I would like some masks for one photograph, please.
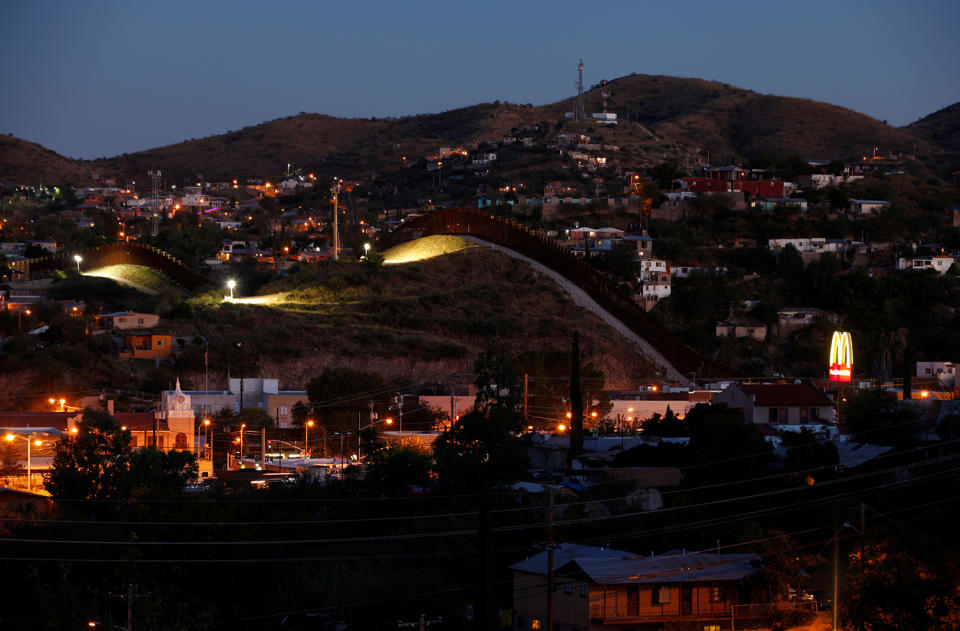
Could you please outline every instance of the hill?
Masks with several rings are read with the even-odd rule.
[[[77,184],[86,183],[94,179],[93,173],[97,167],[86,161],[67,158],[37,144],[8,135],[0,135],[0,179],[19,184],[37,185],[42,184],[57,185],[66,183]]]
[[[955,170],[960,169],[960,101],[929,115],[913,123],[902,128],[904,130],[943,150],[944,154],[943,164],[945,169]]]
[[[929,156],[942,153],[941,147],[956,146],[956,112],[948,108],[901,130],[845,108],[806,99],[766,95],[707,80],[633,74],[594,87],[583,95],[588,113],[602,110],[602,92],[609,92],[608,109],[619,114],[620,126],[600,129],[593,122],[575,123],[563,114],[574,109],[575,98],[541,106],[486,103],[435,114],[379,119],[352,119],[305,113],[214,136],[90,162],[70,160],[26,142],[8,138],[1,148],[0,179],[34,178],[31,160],[39,162],[44,176],[54,181],[93,171],[136,177],[153,168],[161,168],[170,178],[191,180],[200,172],[209,180],[223,180],[246,175],[273,176],[285,170],[286,165],[350,177],[401,168],[405,156],[409,164],[445,145],[473,146],[475,142],[494,141],[546,121],[547,137],[561,131],[590,133],[604,143],[617,145],[639,165],[655,164],[666,158],[682,162],[709,151],[712,163],[742,161],[763,154],[797,154],[810,159],[855,158],[879,146],[881,151]],[[930,129],[950,128],[948,144],[935,139],[944,135]]]

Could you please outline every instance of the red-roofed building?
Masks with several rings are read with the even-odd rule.
[[[752,422],[758,425],[779,426],[821,425],[834,423],[835,413],[833,401],[821,390],[809,383],[789,384],[740,384],[734,383],[713,398],[716,403],[726,403],[730,407],[744,410],[745,421]]]

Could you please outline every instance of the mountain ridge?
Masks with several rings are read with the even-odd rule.
[[[960,103],[949,106],[901,129],[845,108],[809,99],[764,94],[704,79],[632,74],[599,84],[583,94],[586,112],[601,112],[606,91],[608,110],[619,114],[620,126],[602,129],[589,122],[577,124],[563,115],[575,108],[576,96],[540,106],[496,102],[476,104],[439,113],[387,118],[340,118],[318,113],[301,113],[228,132],[108,158],[81,160],[66,158],[33,143],[7,136],[0,146],[0,179],[19,181],[28,178],[79,184],[97,174],[134,178],[157,167],[174,177],[191,179],[199,172],[210,180],[252,175],[269,176],[282,172],[287,164],[313,169],[328,168],[351,174],[389,169],[436,152],[439,146],[492,141],[541,123],[549,123],[552,133],[563,131],[590,133],[629,152],[638,165],[648,166],[666,159],[681,161],[693,154],[706,152],[741,162],[761,154],[796,154],[809,159],[856,158],[880,146],[881,152],[918,155],[943,167],[960,144]],[[945,144],[932,127],[952,128]]]

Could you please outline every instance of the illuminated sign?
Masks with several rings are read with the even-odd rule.
[[[853,361],[851,336],[849,332],[843,332],[835,331],[832,336],[829,365],[829,377],[830,381],[842,382],[850,382],[852,377],[852,369]]]

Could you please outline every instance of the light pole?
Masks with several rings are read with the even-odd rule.
[[[359,427],[359,422],[358,425],[358,444],[357,459],[359,460],[361,457],[361,449],[362,441],[361,432],[374,426],[381,423],[384,423],[388,425],[393,425],[393,418],[387,418],[385,419],[379,420],[369,424],[363,427]]]
[[[15,438],[24,438],[27,442],[27,472],[28,492],[32,492],[32,467],[31,444],[35,444],[38,447],[42,445],[42,441],[38,439],[34,440],[34,436],[37,434],[31,433],[26,437],[18,436],[12,433],[7,433],[4,438],[9,442],[13,442]]]
[[[29,318],[32,313],[32,311],[28,309],[24,311],[19,311],[17,312],[18,316],[18,329],[22,329],[22,322],[21,317],[25,312],[25,315]]]
[[[305,459],[307,458],[308,448],[308,429],[314,425],[314,420],[307,420],[304,425],[305,437],[305,441],[303,453]]]
[[[234,298],[234,289],[236,285],[236,281],[233,279],[229,279],[227,282],[227,286],[230,290],[230,294],[228,300],[233,302]]]
[[[209,459],[213,460],[212,459],[212,449],[210,443],[209,445],[210,427],[211,423],[210,419],[204,419],[203,423],[205,428],[204,453],[209,453]]]
[[[364,251],[364,260],[366,260],[369,254],[370,249],[372,244],[368,243],[364,243],[363,245]]]
[[[77,270],[79,274],[81,272],[80,265],[81,261],[83,260],[81,255],[77,254],[73,257],[77,265]]]

